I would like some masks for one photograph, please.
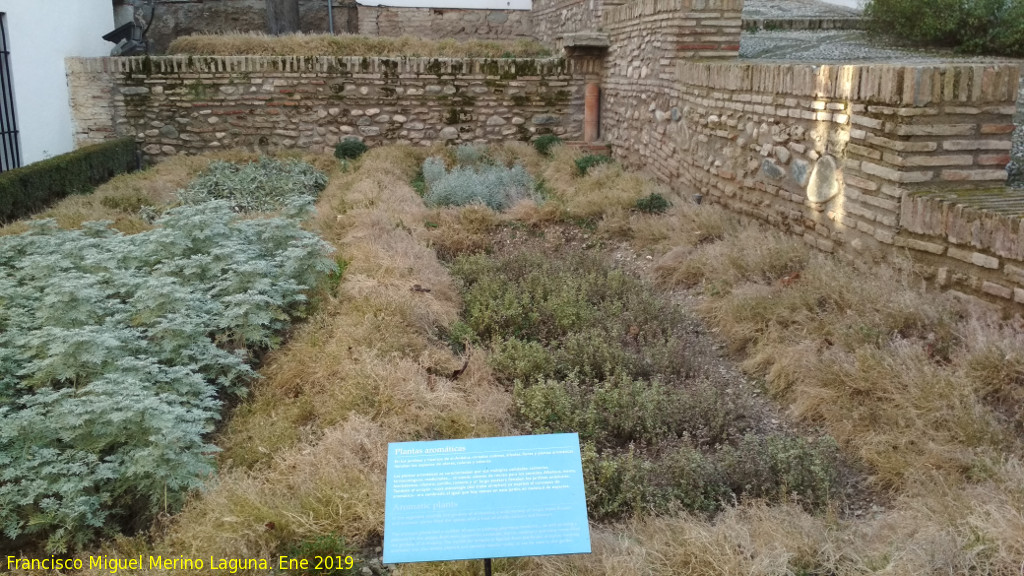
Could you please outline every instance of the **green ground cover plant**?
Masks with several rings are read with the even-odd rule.
[[[88,223],[78,230],[60,230],[52,220],[37,221],[29,232],[0,238],[0,531],[9,541],[45,540],[47,550],[55,552],[80,547],[99,535],[146,526],[157,512],[177,510],[188,491],[199,486],[213,470],[214,447],[208,438],[226,402],[243,394],[245,383],[256,376],[251,364],[256,353],[279,344],[282,332],[307,306],[306,292],[335,267],[324,241],[299,227],[300,211],[275,219],[241,219],[225,201],[171,209],[148,231],[128,236],[108,228],[106,222]]]
[[[230,202],[234,210],[241,212],[267,212],[313,202],[327,184],[327,175],[301,160],[280,160],[262,156],[258,161],[242,164],[220,161],[211,162],[208,169],[177,194],[185,204],[198,204],[215,200]]]
[[[481,204],[497,211],[505,210],[521,200],[533,198],[537,183],[520,162],[509,166],[496,162],[485,154],[481,147],[470,145],[463,145],[455,149],[455,161],[452,168],[448,170],[444,159],[438,156],[429,157],[423,163],[421,170],[425,193],[424,200],[428,206],[464,206],[472,204]]]
[[[536,138],[533,143],[535,150],[543,156],[550,156],[553,147],[562,143],[562,139],[553,134],[545,134]]]
[[[603,255],[584,251],[569,251],[554,255],[535,247],[496,256],[481,254],[456,258],[451,271],[463,284],[464,320],[452,328],[450,337],[455,343],[470,342],[491,347],[491,364],[497,379],[512,388],[519,423],[530,433],[578,432],[587,451],[584,463],[590,513],[596,520],[682,508],[695,512],[716,512],[728,503],[751,498],[782,500],[797,499],[810,508],[824,507],[836,493],[838,452],[831,438],[810,439],[784,434],[767,435],[754,429],[755,405],[749,398],[726,393],[722,387],[691,377],[681,312],[643,282],[609,266]]]
[[[334,154],[336,158],[344,160],[353,160],[357,159],[361,156],[368,150],[368,146],[362,141],[356,138],[347,138],[335,145]]]

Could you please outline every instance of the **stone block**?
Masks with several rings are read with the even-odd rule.
[[[1014,289],[992,282],[983,281],[981,287],[982,292],[1002,298],[1007,299],[1012,299],[1014,296]]]
[[[947,253],[950,257],[979,266],[990,269],[999,269],[999,259],[977,252],[973,252],[950,246]]]

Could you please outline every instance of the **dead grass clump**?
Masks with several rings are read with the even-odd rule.
[[[811,251],[801,240],[779,233],[767,231],[756,225],[752,225],[720,241],[704,245],[695,251],[691,245],[684,244],[671,250],[656,261],[655,274],[661,284],[669,286],[680,285],[689,286],[703,284],[708,292],[714,294],[726,292],[740,282],[770,283],[800,271],[806,266]],[[683,240],[688,235],[683,229]]]
[[[479,40],[459,41],[451,39],[433,40],[409,36],[391,37],[353,35],[305,34],[293,34],[274,36],[258,33],[229,33],[225,34],[195,34],[176,38],[168,47],[168,54],[231,56],[251,55],[256,56],[295,56],[302,57],[319,56],[394,57],[497,58],[534,58],[551,56],[550,50],[534,40],[492,41]]]
[[[434,249],[441,260],[450,261],[460,256],[486,252],[491,248],[491,233],[500,223],[499,214],[483,205],[470,205],[459,208],[436,209],[426,218],[425,225],[429,232],[430,246]]]
[[[156,547],[193,557],[268,558],[275,555],[284,544],[317,535],[332,533],[339,534],[354,542],[361,542],[382,532],[387,442],[395,439],[382,425],[365,416],[353,415],[339,426],[326,431],[322,438],[300,450],[290,450],[277,455],[267,467],[257,471],[237,470],[223,474],[177,516],[167,538]]]
[[[472,350],[459,358],[435,334],[456,320],[461,302],[450,277],[426,244],[431,232],[423,224],[429,212],[408,184],[423,153],[409,148],[373,149],[358,161],[356,172],[342,174],[337,170],[321,196],[313,226],[334,243],[348,267],[336,292],[322,296],[317,313],[280,349],[269,355],[250,400],[240,407],[220,439],[226,472],[185,508],[160,546],[189,554],[263,558],[309,538],[332,534],[355,546],[367,546],[382,535],[385,443],[392,441],[502,435],[509,433],[510,396],[495,386],[485,359]],[[490,216],[471,210],[461,217],[474,226],[489,227]]]
[[[564,207],[569,218],[573,219],[598,221],[603,215],[612,211],[629,211],[639,199],[662,190],[654,181],[640,174],[627,171],[616,163],[608,163],[595,166],[584,176],[578,176],[574,162],[583,155],[579,151],[565,145],[553,149],[551,162],[543,173],[544,182],[552,190],[555,197]]]

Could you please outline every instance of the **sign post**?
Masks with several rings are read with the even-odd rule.
[[[399,443],[389,443],[388,456],[383,553],[385,563],[484,559],[485,576],[490,576],[491,558],[586,553],[591,551],[578,434],[547,435]]]

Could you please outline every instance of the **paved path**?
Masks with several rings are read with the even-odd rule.
[[[854,9],[827,3],[817,0],[748,0],[744,2],[743,19],[792,19],[815,18],[847,18],[861,16],[861,11]],[[847,3],[855,3],[855,0],[847,0]]]

